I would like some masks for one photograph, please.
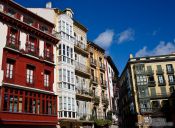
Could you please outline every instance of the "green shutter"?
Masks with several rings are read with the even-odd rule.
[[[156,94],[156,89],[154,88],[150,88],[151,96],[155,96]]]
[[[162,86],[164,87],[160,87],[161,91],[161,94],[167,94],[166,89],[166,87]]]

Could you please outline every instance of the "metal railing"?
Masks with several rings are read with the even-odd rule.
[[[158,93],[150,95],[151,100],[152,99],[156,99],[167,98],[170,96],[170,93]]]
[[[76,61],[75,62],[75,69],[85,73],[89,73],[88,74],[90,73],[90,68],[87,66]]]
[[[87,51],[87,44],[86,46],[83,42],[76,40],[75,42],[75,46],[83,50]]]
[[[77,118],[78,120],[87,121],[92,121],[92,114],[83,113],[81,112],[77,112]]]
[[[84,89],[83,89],[79,87],[76,88],[76,92],[78,95],[87,96],[92,96],[93,95],[92,90]]]

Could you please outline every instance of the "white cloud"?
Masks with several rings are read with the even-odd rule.
[[[135,56],[138,57],[148,56],[161,55],[169,54],[173,52],[175,52],[175,42],[167,42],[167,43],[164,41],[160,41],[160,42],[154,49],[150,50],[148,50],[147,46],[145,46],[136,53]]]
[[[117,40],[118,44],[124,43],[122,42],[133,41],[134,39],[135,31],[133,29],[129,28],[125,30],[118,35],[119,37],[118,38],[118,42]]]
[[[103,32],[100,34],[99,35],[94,41],[95,43],[105,49],[107,49],[109,46],[110,48],[110,46],[112,43],[114,36],[114,31],[110,29],[107,29],[107,30]]]

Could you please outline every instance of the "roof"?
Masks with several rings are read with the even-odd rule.
[[[117,74],[118,76],[119,72],[114,63],[111,57],[110,56],[106,56],[106,58],[108,62],[111,66],[116,74]]]
[[[102,52],[103,53],[105,53],[105,50],[98,45],[92,42],[93,41],[88,41],[87,43],[92,46],[96,48]]]
[[[87,32],[89,30],[79,22],[77,20],[73,19],[74,23],[74,25],[78,26],[79,27],[84,31]]]
[[[20,10],[24,13],[25,13],[33,17],[34,18],[39,19],[39,21],[41,21],[48,25],[52,27],[56,26],[55,25],[42,17],[38,15],[27,9],[21,5],[12,0],[2,0],[2,2],[4,2],[13,6],[14,6]]]

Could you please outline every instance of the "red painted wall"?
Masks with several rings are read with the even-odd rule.
[[[26,70],[27,64],[35,67],[34,80],[34,88],[36,88],[40,89],[53,91],[54,73],[54,65],[48,63],[43,61],[42,59],[38,60],[27,56],[24,54],[19,53],[15,52],[12,51],[4,48],[3,59],[2,65],[3,65],[2,69],[4,70],[4,77],[6,73],[6,62],[7,58],[14,59],[15,61],[14,77],[14,81],[11,83],[16,84],[22,86],[26,86],[31,87],[27,84],[26,79]],[[50,71],[50,83],[49,88],[45,88],[44,85],[44,70]],[[9,83],[8,82],[5,78],[4,81],[5,82]]]

